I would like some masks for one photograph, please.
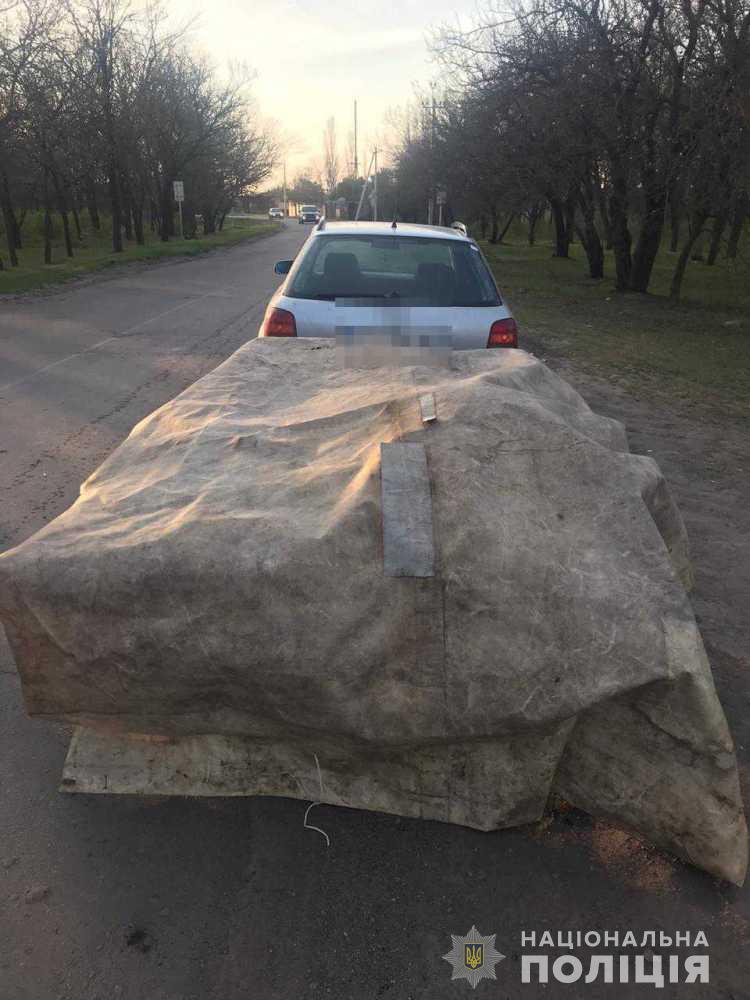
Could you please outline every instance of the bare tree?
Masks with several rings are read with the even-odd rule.
[[[331,196],[338,182],[340,173],[335,120],[332,116],[327,122],[323,137],[323,179],[326,195]]]
[[[20,0],[0,15],[0,202],[12,265],[18,262],[23,217],[28,207],[43,210],[44,261],[53,260],[53,213],[59,214],[68,256],[83,235],[81,208],[86,205],[92,228],[101,227],[99,199],[106,191],[114,252],[122,251],[126,239],[144,243],[146,211],[164,240],[173,232],[172,181],[185,178],[191,212],[200,205],[208,233],[219,227],[234,199],[264,180],[278,156],[270,130],[261,126],[249,96],[249,76],[235,76],[227,83],[219,82],[211,67],[187,49],[181,31],[169,31],[157,5],[138,8],[123,0]]]
[[[712,237],[708,263],[716,259],[729,225],[727,252],[734,254],[748,206],[750,142],[747,108],[750,97],[750,9],[744,0],[531,0],[509,13],[499,0],[490,0],[470,31],[442,30],[434,41],[436,53],[449,70],[454,89],[455,125],[442,130],[442,158],[454,189],[471,193],[463,197],[497,235],[497,206],[511,211],[518,198],[525,207],[546,200],[555,227],[555,255],[565,257],[574,234],[585,249],[592,278],[603,275],[604,243],[613,250],[617,290],[647,291],[669,210],[673,250],[678,248],[680,221],[688,219],[691,247],[710,225]],[[412,133],[399,163],[403,179],[422,138]]]
[[[53,4],[47,0],[28,0],[5,5],[0,13],[4,17],[0,31],[0,199],[9,257],[11,266],[18,266],[17,250],[21,248],[21,233],[14,209],[10,180],[12,162],[21,162],[28,147],[23,126],[29,119],[28,96],[25,85],[31,69],[46,49],[55,15]]]

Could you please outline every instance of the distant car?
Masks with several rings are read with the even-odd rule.
[[[285,214],[283,209],[278,207],[271,207],[268,213],[269,219],[281,219],[285,218]]]
[[[313,205],[304,205],[300,207],[298,220],[299,224],[315,224],[320,221],[321,215],[317,207]]]
[[[395,223],[326,221],[324,228],[315,227],[295,260],[278,261],[274,271],[288,276],[269,302],[259,333],[259,337],[338,337],[343,329],[356,342],[357,330],[362,330],[363,343],[382,332],[383,341],[392,342],[394,323],[399,325],[399,346],[448,347],[452,349],[513,348],[518,346],[517,326],[510,310],[502,298],[489,267],[475,241],[453,228]]]

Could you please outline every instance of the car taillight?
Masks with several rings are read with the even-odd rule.
[[[297,337],[295,317],[289,310],[277,308],[273,308],[266,316],[263,329],[263,337]]]
[[[518,344],[518,336],[516,322],[512,317],[507,319],[499,320],[492,324],[487,344],[487,348],[507,347],[516,348]]]

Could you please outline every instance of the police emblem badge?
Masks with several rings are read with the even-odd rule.
[[[466,979],[474,989],[483,978],[496,979],[495,965],[505,957],[494,948],[496,935],[482,936],[474,925],[469,932],[464,937],[451,935],[453,946],[450,952],[441,957],[453,966],[452,980]]]

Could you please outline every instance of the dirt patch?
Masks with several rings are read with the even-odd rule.
[[[603,821],[596,821],[592,831],[592,849],[598,860],[606,867],[614,870],[631,886],[645,891],[664,892],[671,888],[675,872],[675,865],[668,857],[648,845],[639,837],[621,828],[613,826]]]
[[[608,875],[617,878],[629,887],[648,892],[663,893],[672,889],[675,874],[682,864],[627,829],[615,825],[606,820],[594,818],[563,800],[556,800],[550,812],[539,822],[528,828],[530,835],[549,846],[561,849],[573,843],[578,843],[591,853],[598,863],[606,869]]]

